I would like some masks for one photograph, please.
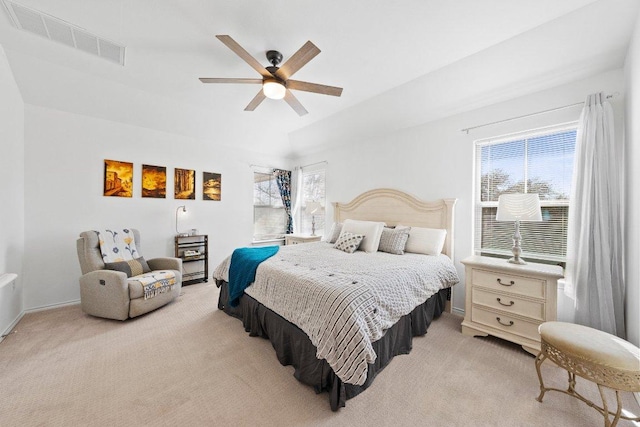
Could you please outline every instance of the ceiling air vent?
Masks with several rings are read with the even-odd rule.
[[[19,29],[31,32],[49,39],[100,57],[124,66],[125,52],[125,47],[91,33],[79,27],[60,19],[44,13],[24,6],[9,0],[2,0],[15,26]]]

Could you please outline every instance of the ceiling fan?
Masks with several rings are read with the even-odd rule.
[[[273,99],[283,99],[301,116],[309,113],[291,92],[291,90],[297,90],[341,97],[342,88],[295,80],[289,78],[321,52],[315,45],[309,40],[280,67],[279,65],[283,58],[280,52],[273,50],[266,51],[267,60],[273,65],[264,67],[240,45],[228,35],[216,35],[217,38],[259,73],[263,78],[199,78],[204,83],[228,83],[261,84],[262,88],[245,109],[245,111],[254,111],[266,97]]]

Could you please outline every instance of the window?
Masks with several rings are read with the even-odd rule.
[[[286,230],[287,218],[275,177],[272,173],[254,172],[254,241],[266,240],[279,238],[283,238]]]
[[[521,134],[506,138],[476,141],[476,176],[475,237],[474,248],[477,254],[500,256],[511,256],[512,238],[514,231],[514,222],[496,222],[496,215],[499,195],[507,193],[539,193],[543,220],[539,222],[521,222],[523,258],[545,262],[561,262],[565,260],[566,254],[568,214],[570,206],[570,196],[576,137],[576,123]]]
[[[310,171],[303,170],[301,199],[302,203],[300,218],[300,230],[296,230],[304,234],[312,234],[312,222],[315,221],[315,234],[321,236],[324,234],[325,222],[325,209],[326,205],[325,188],[325,169],[317,169]],[[320,202],[320,207],[312,214],[307,208],[307,202]]]

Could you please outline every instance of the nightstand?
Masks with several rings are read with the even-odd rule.
[[[201,282],[208,282],[208,235],[192,235],[190,236],[175,236],[175,258],[182,258],[182,282],[183,286]]]
[[[492,335],[519,344],[528,352],[535,355],[540,351],[540,338],[537,326],[546,321],[557,320],[557,281],[563,277],[562,268],[558,266],[533,263],[522,265],[511,264],[505,259],[477,256],[472,256],[461,261],[465,266],[465,284],[466,288],[465,317],[462,323],[462,334],[470,336],[483,336]]]
[[[289,245],[300,244],[304,243],[317,242],[321,241],[322,236],[299,235],[294,234],[285,235],[285,245]]]

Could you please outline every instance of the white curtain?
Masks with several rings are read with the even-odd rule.
[[[614,138],[614,126],[613,111],[604,94],[599,92],[588,96],[580,118],[577,134],[569,221],[565,293],[575,300],[576,322],[625,338],[624,305],[625,291],[623,257],[622,178],[623,174],[622,145]]]
[[[300,232],[300,219],[297,213],[300,209],[301,205],[302,193],[302,186],[303,174],[302,167],[295,167],[292,172],[291,185],[292,213],[293,221],[293,232],[296,233]]]

